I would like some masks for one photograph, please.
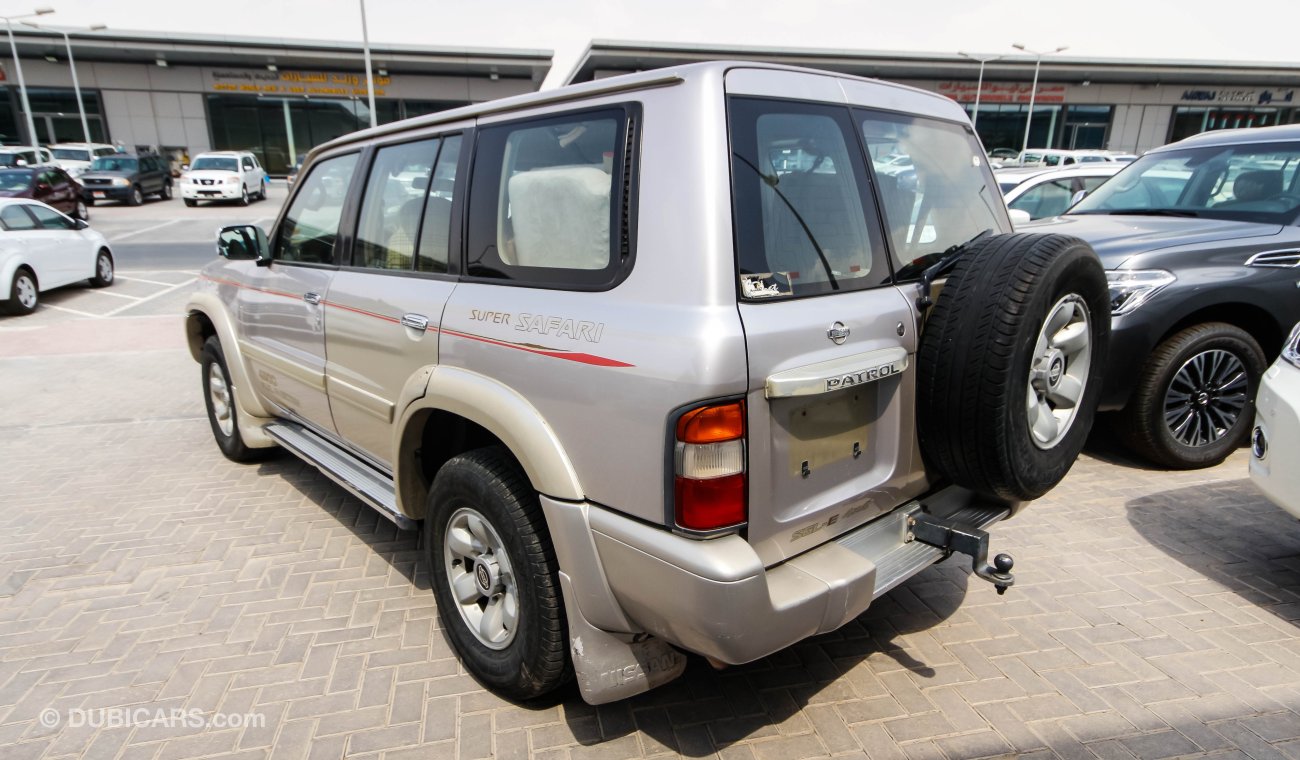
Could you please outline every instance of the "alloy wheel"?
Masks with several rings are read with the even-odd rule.
[[[515,576],[501,537],[488,520],[476,510],[464,507],[455,511],[449,519],[445,533],[443,551],[447,580],[463,621],[480,643],[494,650],[504,649],[512,642],[517,632],[519,616],[519,593]]]
[[[1027,414],[1031,437],[1036,447],[1046,450],[1055,447],[1070,430],[1085,390],[1091,366],[1091,334],[1089,310],[1085,301],[1077,295],[1069,294],[1060,299],[1049,311],[1038,337],[1032,357],[1027,388]]]
[[[231,392],[223,370],[218,363],[213,362],[209,364],[208,381],[208,390],[212,408],[213,417],[219,429],[224,436],[228,437],[233,434],[234,428],[233,406]]]
[[[1212,349],[1194,355],[1180,367],[1173,377],[1166,391],[1164,401],[1164,418],[1166,426],[1175,439],[1186,446],[1197,447],[1209,445],[1223,438],[1236,425],[1249,400],[1249,380],[1247,370],[1238,356],[1226,350]]]

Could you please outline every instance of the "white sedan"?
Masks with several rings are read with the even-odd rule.
[[[1251,478],[1265,495],[1295,517],[1300,518],[1300,396],[1300,324],[1296,324],[1286,342],[1282,354],[1264,374],[1256,401],[1256,424],[1251,437],[1252,455],[1249,468]]]
[[[89,279],[94,288],[109,286],[114,278],[114,258],[105,237],[88,227],[84,221],[74,220],[41,202],[25,199],[0,199],[0,294],[5,296],[0,305],[11,314],[29,314],[37,308],[40,292]]]

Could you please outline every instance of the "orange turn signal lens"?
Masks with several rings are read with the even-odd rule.
[[[676,439],[684,443],[701,444],[721,442],[743,438],[745,434],[745,410],[744,403],[740,401],[721,405],[703,407],[686,413],[677,422]]]

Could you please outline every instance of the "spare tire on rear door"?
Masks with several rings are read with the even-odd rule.
[[[989,236],[970,243],[952,268],[922,331],[918,355],[917,430],[922,452],[932,470],[958,485],[1000,500],[1029,500],[1043,495],[1063,478],[1079,454],[1091,428],[1101,388],[1101,372],[1106,358],[1110,320],[1108,284],[1099,259],[1085,241],[1061,235],[1016,234]]]

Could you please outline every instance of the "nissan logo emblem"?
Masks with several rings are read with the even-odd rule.
[[[827,336],[831,341],[837,345],[843,344],[850,334],[850,330],[841,321],[835,321],[827,331]]]

